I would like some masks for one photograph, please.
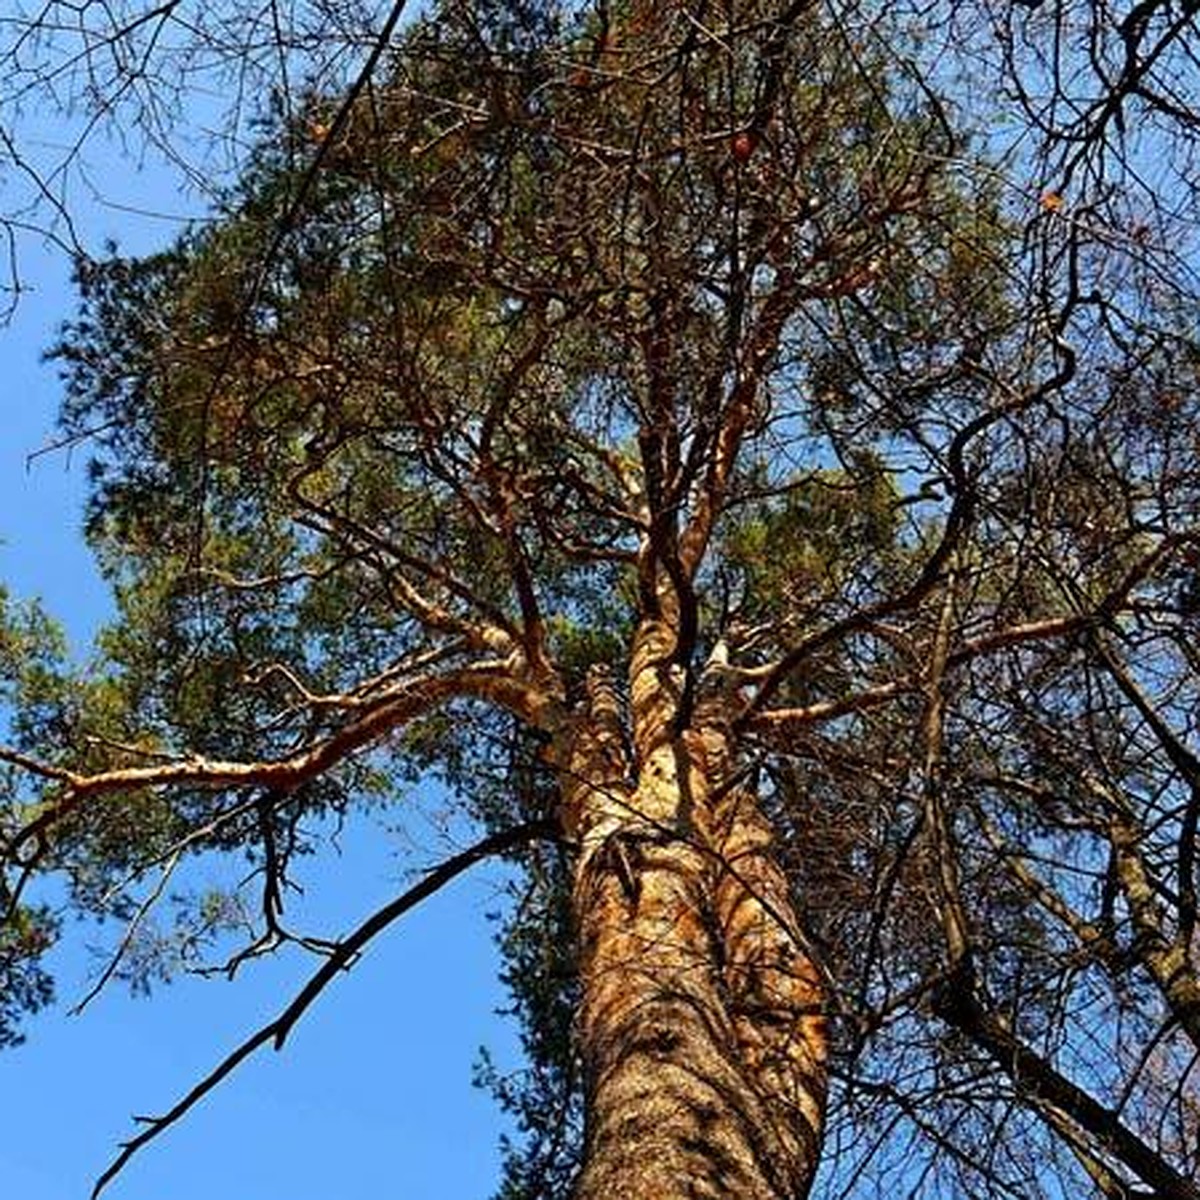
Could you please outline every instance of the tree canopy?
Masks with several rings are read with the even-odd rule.
[[[68,878],[74,904],[127,923],[112,970],[138,979],[137,931],[164,893],[158,874],[197,854],[248,856],[255,927],[234,945],[248,908],[211,894],[179,917],[189,965],[208,947],[234,963],[291,941],[285,887],[297,855],[320,851],[324,824],[385,807],[401,822],[412,785],[439,778],[481,839],[332,946],[293,1005],[121,1152],[116,1169],[262,1043],[283,1039],[313,997],[384,927],[481,857],[507,855],[523,872],[501,939],[530,1067],[519,1081],[480,1071],[520,1123],[501,1197],[662,1196],[652,1159],[689,1195],[1200,1196],[1200,991],[1197,916],[1200,345],[1196,343],[1193,5],[1144,1],[1117,12],[1100,5],[643,4],[445,3],[398,31],[399,7],[382,22],[358,73],[276,77],[236,176],[206,221],[151,258],[79,257],[80,310],[53,351],[64,380],[63,436],[94,456],[87,532],[118,605],[87,669],[71,667],[53,625],[36,607],[6,602],[0,647],[11,713],[0,885],[0,1041],[50,994],[38,961],[57,929],[36,896],[42,876]],[[246,36],[229,51],[239,72],[267,70]],[[305,47],[274,30],[269,43],[296,70]],[[133,93],[157,96],[150,71],[131,74]],[[176,4],[140,20],[170,28]]]

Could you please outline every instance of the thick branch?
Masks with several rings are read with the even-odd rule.
[[[7,841],[4,854],[14,857],[26,843],[37,841],[91,798],[143,788],[174,787],[220,788],[258,786],[286,792],[338,764],[356,752],[442,702],[459,696],[486,699],[528,718],[537,708],[531,688],[517,681],[505,663],[470,668],[395,685],[363,707],[357,715],[334,733],[288,758],[252,762],[224,761],[195,757],[156,766],[123,768],[88,775],[36,760],[6,747],[0,747],[0,758],[34,775],[66,785],[63,794]]]
[[[1062,1074],[1046,1058],[1029,1048],[998,1018],[983,1008],[969,980],[960,979],[940,990],[935,1002],[937,1014],[987,1052],[1019,1089],[1030,1094],[1040,1105],[1047,1104],[1059,1109],[1097,1141],[1100,1146],[1159,1195],[1172,1200],[1200,1200],[1200,1188],[1177,1172],[1169,1163],[1122,1123],[1116,1112],[1104,1106]]]

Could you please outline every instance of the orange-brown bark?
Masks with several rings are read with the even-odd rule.
[[[671,1200],[675,1197],[737,1197],[742,1200],[804,1197],[816,1169],[825,1090],[826,1044],[820,979],[801,935],[784,877],[772,857],[770,831],[753,794],[731,785],[723,730],[704,724],[676,735],[662,717],[673,705],[650,684],[653,636],[634,667],[632,736],[627,750],[616,694],[603,675],[592,676],[587,707],[562,758],[566,824],[579,846],[573,898],[584,996],[577,1029],[588,1078],[585,1164],[576,1191],[577,1200]]]

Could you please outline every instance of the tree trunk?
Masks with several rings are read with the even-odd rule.
[[[826,1082],[826,1047],[822,987],[801,935],[784,877],[770,854],[770,831],[753,795],[731,781],[725,735],[719,727],[696,723],[682,736],[662,736],[640,747],[636,720],[633,755],[625,750],[616,697],[604,679],[592,678],[587,716],[576,731],[563,773],[566,824],[580,845],[573,894],[583,999],[578,1028],[587,1084],[585,1162],[576,1190],[577,1200],[665,1200],[700,1197],[775,1200],[805,1197],[816,1169]]]

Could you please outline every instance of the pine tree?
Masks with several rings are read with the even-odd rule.
[[[406,781],[440,775],[471,805],[484,840],[332,951],[318,988],[387,920],[484,854],[511,854],[530,873],[530,900],[509,919],[504,950],[533,1072],[525,1090],[492,1079],[530,1136],[511,1156],[504,1196],[792,1198],[858,1184],[972,1195],[1079,1193],[1197,1196],[1195,1054],[1200,1047],[1195,908],[1200,762],[1188,745],[1196,698],[1196,353],[1189,305],[1139,271],[1146,260],[1058,192],[1012,199],[967,103],[954,103],[897,12],[866,17],[797,4],[655,5],[634,2],[574,13],[536,5],[446,5],[405,32],[366,87],[275,112],[221,218],[149,260],[112,259],[80,270],[83,309],[56,349],[67,386],[64,429],[96,454],[88,531],[120,604],[100,669],[77,677],[40,649],[15,661],[14,796],[5,818],[6,897],[22,963],[40,944],[19,901],[24,878],[49,868],[70,871],[80,905],[137,905],[115,882],[186,852],[250,854],[261,893],[261,949],[286,938],[282,896],[306,818],[396,802]],[[224,920],[213,898],[192,917],[197,938]],[[255,1043],[287,1032],[308,993]]]

